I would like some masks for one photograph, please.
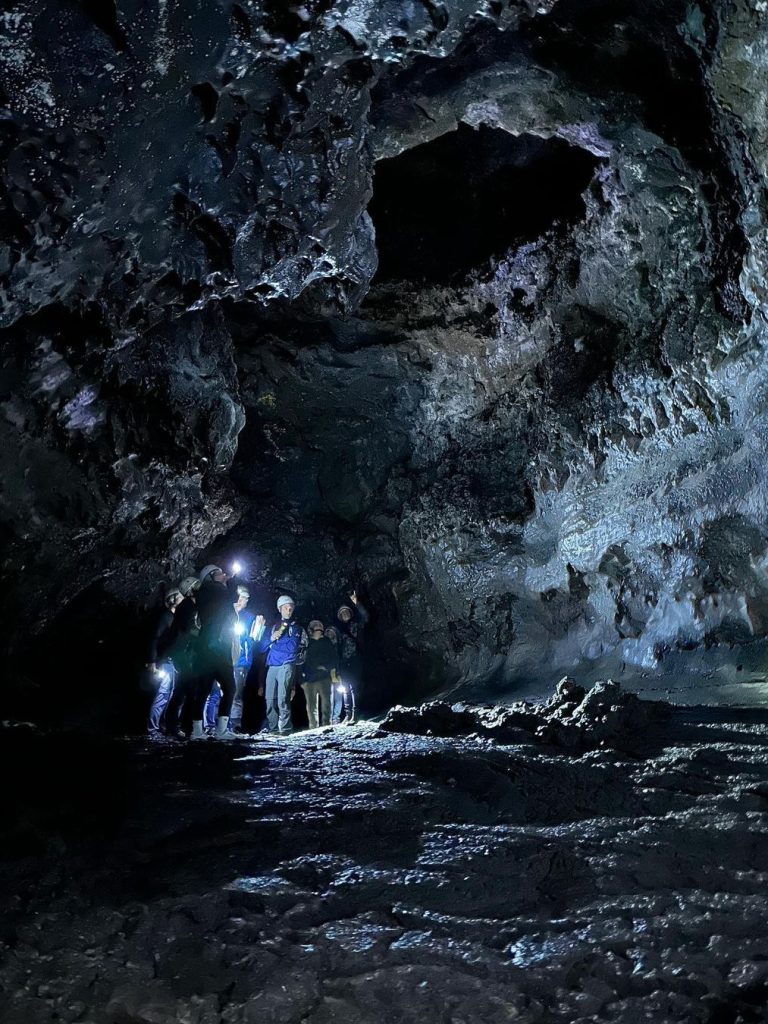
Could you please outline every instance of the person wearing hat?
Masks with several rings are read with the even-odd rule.
[[[183,599],[180,589],[174,586],[166,591],[162,609],[156,617],[151,634],[146,665],[146,677],[154,694],[148,718],[148,736],[153,739],[161,736],[161,724],[174,687],[174,668],[170,653],[173,641],[174,614]]]
[[[332,689],[333,681],[337,681],[338,655],[336,645],[324,633],[323,622],[314,619],[308,626],[309,639],[302,671],[303,680],[302,687],[306,700],[309,728],[313,729],[330,724]]]
[[[243,703],[246,682],[253,662],[254,644],[257,634],[260,636],[264,625],[264,616],[255,616],[247,607],[251,594],[243,584],[236,587],[236,599],[233,603],[236,620],[232,641],[232,655],[235,683],[235,695],[233,701],[229,728],[236,733],[242,729]],[[214,729],[221,698],[221,691],[219,685],[215,684],[206,702],[204,714],[204,721],[206,729]]]
[[[228,574],[218,566],[212,564],[204,567],[199,577],[200,585],[196,600],[200,624],[200,631],[197,643],[199,682],[198,692],[194,701],[191,740],[205,739],[203,724],[205,703],[215,682],[221,687],[222,695],[216,718],[215,737],[219,739],[231,739],[234,735],[229,728],[229,718],[236,689],[232,661],[232,644],[237,618],[234,610],[231,592],[227,586]]]
[[[190,732],[194,700],[198,689],[198,661],[197,642],[200,631],[200,624],[195,596],[200,585],[198,577],[190,576],[183,578],[179,585],[183,599],[174,612],[173,633],[170,653],[176,672],[175,686],[165,714],[165,735],[183,740],[182,724],[186,732]]]
[[[247,608],[250,597],[248,589],[243,586],[237,586],[237,598],[234,607],[237,618],[233,648],[233,660],[236,689],[230,722],[230,726],[237,731],[242,730],[243,706],[246,683],[253,664],[255,642],[260,639],[264,629],[265,621],[262,615],[257,616]]]
[[[334,686],[334,694],[332,714],[332,721],[335,725],[344,720],[346,724],[353,724],[356,716],[356,692],[360,687],[362,672],[362,652],[363,632],[369,620],[368,612],[359,600],[355,590],[350,595],[352,606],[342,605],[337,613],[339,639],[340,669],[341,682]]]
[[[281,595],[277,602],[277,607],[281,617],[258,646],[261,651],[267,651],[265,693],[267,720],[267,731],[284,735],[291,734],[292,724],[290,705],[294,687],[294,680],[297,668],[303,661],[307,643],[306,633],[294,619],[295,603],[289,595]]]

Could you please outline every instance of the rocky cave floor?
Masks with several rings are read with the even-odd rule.
[[[5,818],[0,883],[4,892],[0,1018],[4,1024],[81,1021],[96,1024],[236,1024],[373,1024],[377,1022],[679,1021],[730,1022],[764,1020],[768,989],[768,927],[765,913],[768,789],[768,712],[747,708],[674,707],[636,702],[624,710],[619,730],[572,729],[535,708],[480,711],[441,704],[391,714],[382,722],[224,744],[150,745],[134,740],[75,748],[72,738],[48,744],[50,799],[45,813],[28,806],[12,827]],[[7,729],[5,746],[37,759],[44,740]],[[20,802],[28,778],[23,756],[7,782]]]

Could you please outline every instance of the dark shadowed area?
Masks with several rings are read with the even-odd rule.
[[[765,1017],[768,935],[763,923],[768,631],[768,333],[766,329],[767,21],[757,0],[303,0],[17,0],[0,11],[0,732],[7,787],[0,827],[0,1024],[327,1024],[636,1021],[749,1024]],[[150,620],[169,586],[209,564],[243,561],[253,612],[273,618],[278,595],[295,598],[299,622],[332,621],[354,591],[368,610],[360,725],[225,743],[142,742],[150,696],[141,686]],[[264,715],[258,663],[249,679],[244,723],[255,733]],[[292,703],[297,728],[309,721],[301,692]]]

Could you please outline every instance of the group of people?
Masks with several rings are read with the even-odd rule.
[[[286,594],[277,599],[278,617],[268,629],[265,617],[248,610],[250,595],[247,585],[217,565],[206,565],[198,577],[190,576],[168,589],[151,633],[144,674],[153,695],[148,724],[149,736],[196,740],[234,738],[242,731],[244,696],[249,675],[263,653],[265,657],[266,676],[259,679],[258,694],[265,698],[266,716],[260,731],[285,735],[293,731],[291,703],[298,684],[304,689],[309,727],[355,722],[357,693],[362,677],[362,641],[368,614],[354,591],[350,596],[350,604],[339,607],[335,624],[327,627],[316,618],[304,629],[295,619],[295,601]]]

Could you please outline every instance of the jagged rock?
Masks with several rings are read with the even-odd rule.
[[[35,791],[31,765],[73,787],[73,760],[98,764],[103,795],[126,800],[120,828],[106,836],[76,808],[61,807],[58,848],[19,856],[8,844],[8,816],[0,818],[2,1020],[16,1024],[91,1021],[95,1024],[243,1024],[257,1021],[367,1024],[451,1020],[567,1024],[586,1019],[679,1021],[726,1018],[758,1021],[764,1013],[768,942],[765,914],[766,811],[768,711],[742,708],[674,708],[670,719],[642,729],[629,696],[608,683],[595,687],[572,711],[573,731],[599,730],[621,708],[638,744],[633,755],[417,735],[360,725],[238,747],[170,750],[127,742],[114,745],[124,760],[111,763],[72,737],[46,750],[13,750],[13,791],[34,811],[48,791]],[[489,716],[494,710],[461,705],[453,714],[472,729],[466,715]],[[543,703],[532,711],[539,720],[555,713]],[[450,720],[440,708],[429,721]]]
[[[449,737],[476,735],[506,744],[540,742],[579,751],[600,747],[621,747],[627,740],[640,735],[647,726],[668,716],[671,708],[667,703],[641,700],[633,693],[624,691],[612,680],[596,683],[587,693],[567,676],[558,683],[552,698],[543,705],[520,704],[509,707],[488,708],[434,701],[414,708],[396,707],[390,710],[381,723],[381,728],[386,731]]]
[[[20,705],[46,707],[54,718],[59,671],[75,672],[95,635],[99,662],[114,665],[114,693],[130,693],[136,677],[124,645],[164,580],[239,548],[247,551],[267,610],[276,589],[294,588],[307,615],[330,612],[352,585],[363,585],[376,612],[369,698],[421,700],[449,682],[463,699],[496,701],[545,673],[633,679],[671,667],[703,677],[715,660],[727,679],[759,664],[768,625],[768,435],[765,399],[765,200],[760,177],[768,162],[765,68],[752,58],[766,40],[760,12],[753,2],[632,0],[620,8],[559,0],[275,3],[271,0],[77,3],[22,0],[0,16],[0,197],[5,213],[0,249],[0,497],[5,676],[17,685]],[[91,707],[105,690],[95,682],[80,691]]]
[[[537,728],[537,737],[544,742],[560,746],[573,748],[619,746],[628,739],[636,738],[645,728],[669,715],[670,707],[667,703],[641,700],[634,694],[623,691],[618,683],[610,680],[596,683],[580,700],[556,706],[546,722]],[[571,692],[579,692],[575,686]]]
[[[547,703],[547,707],[548,711],[555,711],[580,703],[585,696],[586,692],[584,688],[580,686],[570,676],[564,676],[558,683],[552,696]]]

